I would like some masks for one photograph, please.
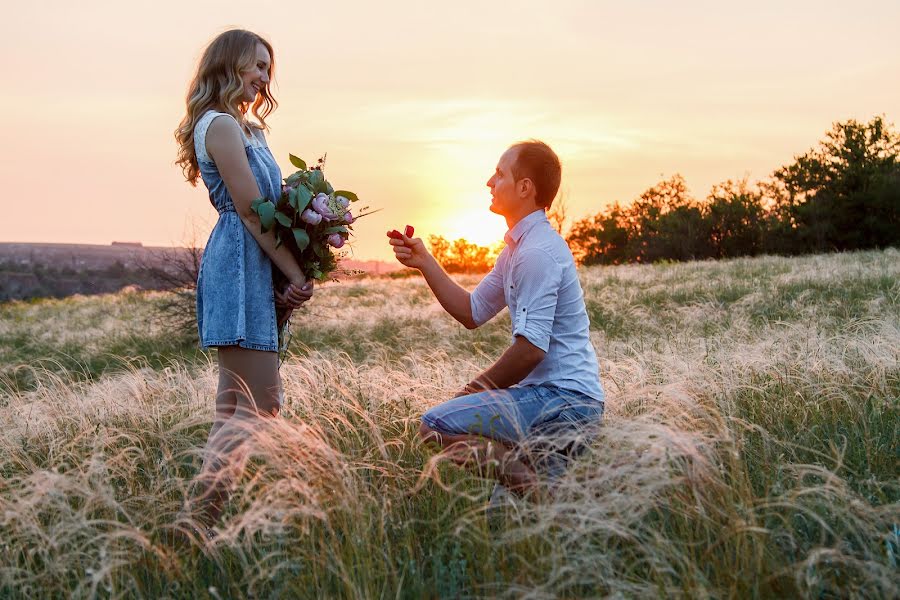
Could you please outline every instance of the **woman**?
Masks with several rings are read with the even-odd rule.
[[[206,246],[200,268],[197,293],[197,317],[201,346],[218,348],[219,378],[214,420],[205,449],[203,468],[192,486],[185,522],[193,534],[204,535],[218,521],[230,487],[239,473],[236,452],[262,420],[278,415],[282,393],[278,367],[278,328],[292,311],[313,297],[312,281],[307,281],[294,257],[284,245],[277,248],[272,232],[262,234],[258,218],[250,209],[251,202],[260,195],[275,200],[281,193],[282,174],[267,145],[263,132],[267,129],[265,119],[277,105],[269,89],[274,63],[272,45],[251,31],[230,30],[216,37],[204,52],[188,91],[186,115],[175,133],[179,146],[178,162],[192,186],[201,177],[219,217]],[[289,283],[283,290],[273,290],[273,266],[281,271]]]

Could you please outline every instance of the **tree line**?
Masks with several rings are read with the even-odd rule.
[[[900,246],[900,135],[880,116],[864,124],[853,120],[835,123],[816,146],[776,171],[766,180],[753,183],[745,179],[716,184],[703,201],[692,197],[682,176],[675,175],[654,185],[629,204],[614,203],[594,215],[574,222],[566,239],[576,258],[583,264],[615,264],[634,262],[678,261],[773,254],[786,255]]]

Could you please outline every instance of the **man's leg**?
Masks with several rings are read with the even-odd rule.
[[[525,386],[498,390],[493,390],[455,398],[431,409],[423,415],[419,433],[422,440],[439,446],[447,457],[462,466],[473,466],[487,476],[490,467],[496,468],[497,478],[512,491],[521,494],[533,489],[538,480],[534,470],[520,455],[520,445],[534,425],[556,415],[562,409],[536,386]]]
[[[554,386],[540,386],[543,392],[562,401],[562,410],[534,426],[525,444],[525,453],[534,469],[545,479],[551,487],[562,477],[573,460],[589,449],[598,434],[604,409],[603,402],[579,392],[559,389]]]
[[[460,466],[473,466],[486,476],[492,467],[496,468],[497,478],[504,485],[521,496],[535,486],[537,479],[534,471],[517,457],[513,449],[503,442],[479,435],[448,434],[433,429],[423,422],[420,426],[419,435],[422,440],[439,446],[444,454]]]

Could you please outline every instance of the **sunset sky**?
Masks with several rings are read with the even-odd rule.
[[[0,241],[99,243],[140,241],[147,245],[181,245],[194,225],[202,245],[217,218],[203,186],[189,187],[175,163],[174,129],[183,115],[185,90],[203,48],[217,33],[238,26],[268,37],[275,49],[277,110],[270,119],[269,145],[287,175],[289,152],[311,160],[328,152],[327,176],[337,187],[355,190],[366,204],[384,210],[357,223],[354,250],[357,259],[389,258],[384,230],[411,223],[421,235],[434,233],[486,243],[501,239],[506,224],[487,210],[490,200],[485,184],[505,146],[522,138],[539,137],[556,149],[564,165],[562,188],[572,217],[584,217],[617,200],[627,202],[664,177],[681,172],[695,195],[704,198],[713,184],[731,178],[763,178],[816,143],[834,121],[884,114],[894,124],[900,116],[900,1],[825,2],[546,2],[274,2],[52,2],[37,0],[5,10],[0,36],[8,106],[0,164],[4,197]]]

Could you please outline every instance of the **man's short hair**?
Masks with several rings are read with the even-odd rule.
[[[535,187],[537,204],[545,209],[550,207],[557,194],[561,180],[561,166],[558,156],[548,145],[541,141],[532,139],[514,144],[511,148],[517,150],[516,158],[512,167],[512,174],[516,182],[526,178],[530,179]]]

